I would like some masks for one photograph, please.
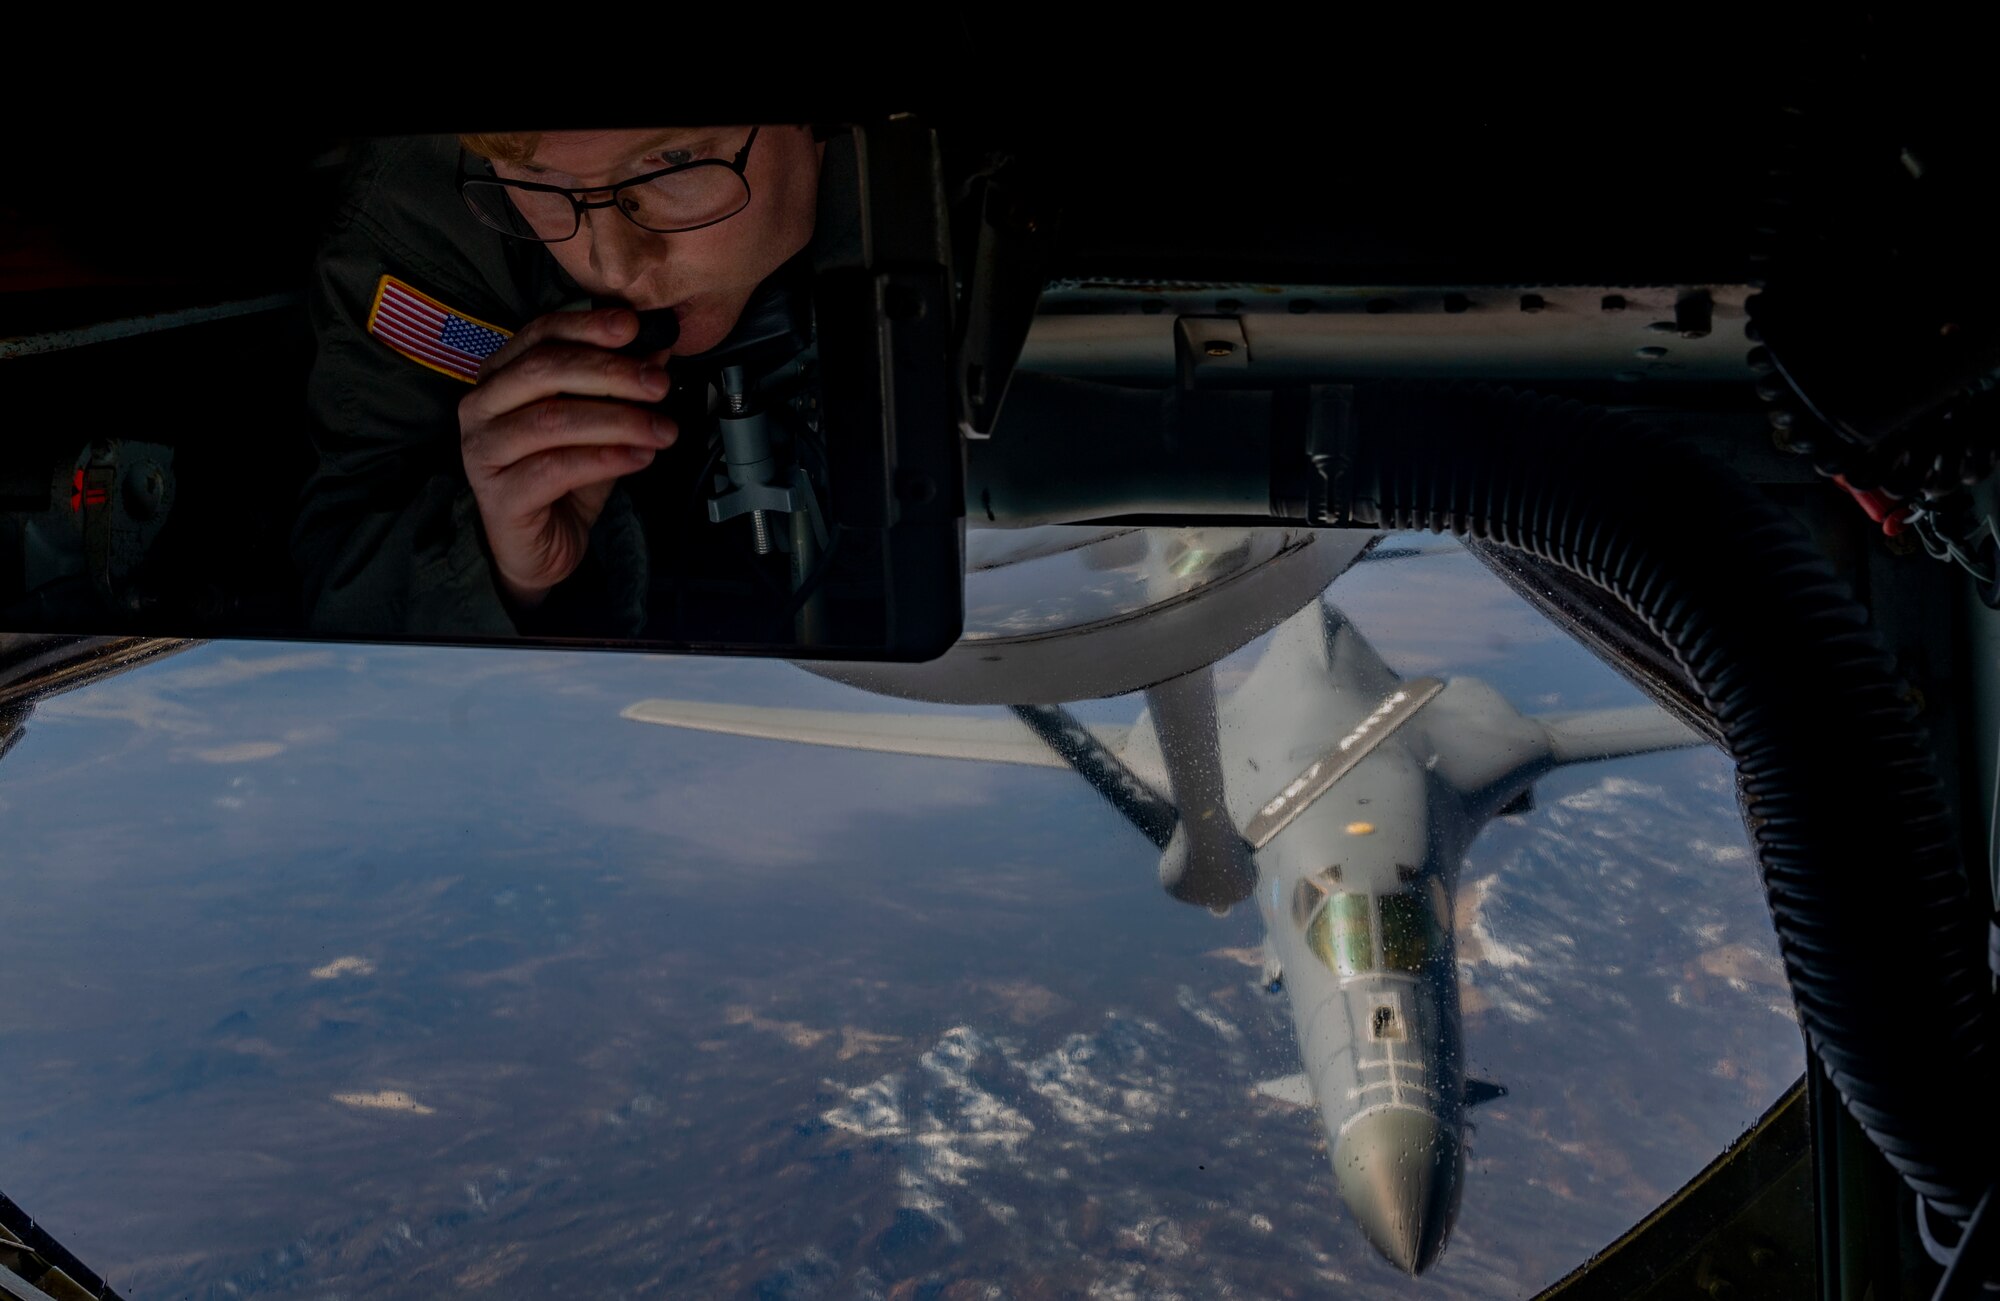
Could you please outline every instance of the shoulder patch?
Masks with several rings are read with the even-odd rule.
[[[367,323],[368,333],[414,362],[467,383],[475,382],[480,363],[511,337],[511,332],[462,314],[389,274],[379,280]]]

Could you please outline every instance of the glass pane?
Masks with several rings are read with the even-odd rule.
[[[22,165],[1,179],[0,265],[0,408],[31,433],[0,439],[0,629],[8,633],[323,639],[472,644],[538,642],[874,660],[935,659],[960,630],[963,448],[947,390],[951,344],[948,208],[928,126],[901,118],[868,123],[648,124],[459,135],[321,136],[332,120],[253,144],[232,136],[196,172],[229,177],[227,205],[271,218],[231,234],[214,201],[161,203],[141,222],[115,204],[49,201]],[[119,167],[120,193],[193,194],[156,161]],[[863,164],[884,149],[904,162],[880,173]],[[893,481],[894,511],[866,507]]]
[[[1449,879],[1409,883],[1414,898],[1455,900],[1455,930],[1425,930],[1440,910],[1361,892],[1350,837],[1296,861],[1347,866],[1309,922],[1312,952],[1269,993],[1262,905],[1215,916],[1161,894],[1158,850],[1069,772],[673,730],[619,717],[648,698],[1014,725],[1007,712],[887,701],[775,662],[212,642],[0,718],[0,806],[10,921],[0,987],[19,992],[0,1018],[0,1189],[127,1296],[264,1298],[551,1294],[787,1297],[1120,1295],[1519,1298],[1553,1282],[1618,1238],[1718,1155],[1798,1079],[1804,1058],[1725,759],[1707,748],[1574,766],[1541,779],[1534,811],[1487,825]],[[1305,1070],[1293,1010],[1372,962],[1376,925],[1393,956],[1408,933],[1454,956],[1466,1074],[1508,1090],[1474,1108],[1455,1228],[1423,1275],[1409,1279],[1362,1235],[1344,1200],[1316,1094],[1286,1080]],[[1326,603],[1397,673],[1476,676],[1526,713],[1627,707],[1634,689],[1520,604],[1468,556],[1402,537],[1330,588]],[[1225,749],[1305,714],[1312,692],[1288,687],[1282,711],[1258,711],[1257,667],[1312,609],[1217,666]],[[1404,1001],[1395,1057],[1413,1063],[1439,1033],[1420,1002]],[[1146,705],[1138,695],[1072,706],[1087,725],[1130,727]],[[1289,886],[1270,904],[1280,935],[1296,936]],[[1377,797],[1365,813],[1384,836],[1398,811]],[[1357,992],[1355,1031],[1373,1034],[1373,1001]],[[1298,768],[1259,758],[1274,783]]]
[[[1176,601],[1203,587],[1235,577],[1312,541],[1309,532],[1274,529],[1146,529],[1060,525],[1018,530],[977,530],[967,534],[965,638],[976,640],[1043,634],[1124,619],[1139,610]]]
[[[711,162],[618,191],[617,198],[623,210],[640,225],[658,231],[683,230],[719,221],[744,208],[751,196],[740,175],[726,165]]]
[[[1343,976],[1362,974],[1375,967],[1371,933],[1369,896],[1355,893],[1333,894],[1308,927],[1307,940],[1313,952],[1327,965]]]
[[[528,238],[539,238],[534,230],[522,217],[520,211],[507,196],[506,187],[474,179],[469,181],[462,187],[461,194],[468,207],[482,223],[502,232]]]
[[[1380,897],[1380,904],[1384,962],[1386,969],[1411,973],[1421,972],[1439,950],[1437,926],[1425,900],[1413,890]]]
[[[1308,925],[1326,897],[1325,891],[1310,880],[1301,880],[1293,891],[1292,914],[1294,922],[1303,927]]]
[[[560,240],[574,236],[578,227],[576,209],[565,195],[541,191],[531,191],[471,179],[463,186],[462,194],[471,210],[486,224],[503,232],[538,240]]]

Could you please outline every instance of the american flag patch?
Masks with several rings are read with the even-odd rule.
[[[480,363],[511,337],[511,332],[463,315],[392,276],[384,275],[378,284],[367,325],[368,332],[398,352],[424,366],[469,383],[475,382]]]

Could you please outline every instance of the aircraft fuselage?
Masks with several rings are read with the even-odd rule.
[[[1249,835],[1269,961],[1288,1001],[1311,1098],[1321,1117],[1340,1194],[1370,1242],[1403,1271],[1418,1273],[1436,1258],[1457,1214],[1464,1159],[1465,1074],[1453,940],[1452,902],[1459,864],[1479,826],[1551,766],[1546,734],[1481,682],[1399,681],[1339,613],[1314,603],[1280,627],[1250,676],[1219,710],[1219,738],[1232,821]],[[1158,717],[1162,748],[1173,746],[1174,719]]]

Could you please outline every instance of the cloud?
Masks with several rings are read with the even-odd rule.
[[[882,1052],[903,1042],[899,1037],[850,1027],[841,1027],[842,1044],[837,1055],[839,1060],[848,1061],[862,1055]]]
[[[141,730],[158,731],[173,735],[195,735],[210,730],[210,726],[200,713],[186,704],[166,698],[146,687],[116,683],[42,702],[37,707],[37,714],[43,718],[125,722]]]
[[[1736,943],[1721,946],[1701,953],[1696,961],[1702,972],[1728,981],[1740,990],[1754,984],[1781,990],[1789,988],[1783,964],[1776,956],[1747,944]]]
[[[436,1109],[418,1102],[406,1092],[399,1090],[383,1089],[366,1093],[358,1092],[338,1093],[331,1095],[332,1100],[343,1105],[359,1109],[401,1112],[414,1115],[425,1116],[436,1114]]]
[[[374,974],[376,967],[373,962],[360,956],[349,955],[337,958],[310,971],[311,977],[318,980],[334,979],[347,975],[362,977]]]
[[[281,742],[261,741],[248,741],[212,747],[188,749],[181,751],[183,755],[205,763],[218,764],[231,764],[257,761],[273,757],[284,752],[288,747]]]
[[[330,650],[311,650],[253,656],[223,655],[214,660],[191,664],[160,673],[154,680],[167,691],[197,691],[216,687],[237,685],[274,674],[331,667],[335,662],[335,653]]]
[[[248,656],[220,653],[210,646],[193,649],[171,669],[147,665],[106,682],[41,703],[36,712],[51,718],[123,721],[140,729],[185,736],[204,734],[215,730],[205,710],[179,697],[220,688],[233,687],[277,674],[326,668],[334,663],[333,651],[290,651]],[[234,762],[238,759],[204,759],[206,762]]]
[[[1177,1005],[1200,1023],[1212,1030],[1226,1042],[1235,1043],[1242,1041],[1244,1032],[1205,1004],[1188,985],[1182,985],[1178,987]]]
[[[811,1027],[796,1021],[779,1021],[760,1016],[747,1006],[734,1005],[725,1010],[725,1023],[732,1025],[742,1025],[778,1036],[794,1047],[805,1049],[812,1048],[832,1034],[830,1030]]]
[[[973,982],[972,989],[994,995],[1012,1022],[1022,1026],[1042,1020],[1067,1007],[1068,1001],[1043,985],[1024,979]]]

